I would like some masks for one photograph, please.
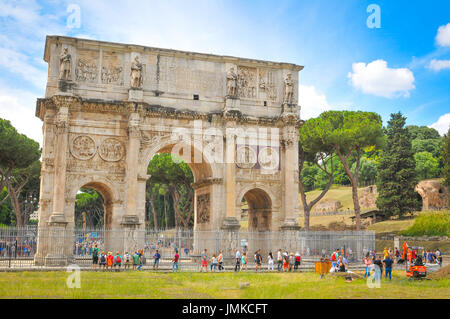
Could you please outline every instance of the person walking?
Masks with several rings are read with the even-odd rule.
[[[363,259],[363,260],[365,267],[365,271],[364,278],[370,276],[370,272],[372,263],[372,259],[370,257],[368,253]]]
[[[175,249],[175,253],[174,257],[172,261],[172,271],[175,272],[175,268],[177,272],[179,269],[178,265],[180,256],[179,257],[178,251],[179,250]]]
[[[224,270],[223,263],[223,256],[222,251],[219,251],[219,254],[217,258],[218,264],[218,269],[219,271],[223,271]]]
[[[239,250],[235,249],[235,267],[234,271],[237,272],[240,270],[241,255]]]
[[[247,270],[247,262],[248,260],[247,255],[245,252],[242,254],[241,261],[241,271],[243,270]]]
[[[131,261],[131,257],[129,253],[127,251],[124,256],[125,261],[124,265],[124,269],[126,270],[130,268]]]
[[[113,257],[111,252],[108,252],[108,254],[106,258],[107,264],[106,269],[108,270],[109,268],[111,272],[112,271],[113,265],[113,261],[114,257]]]
[[[277,270],[280,271],[282,270],[283,262],[282,251],[280,248],[277,253]]]
[[[158,249],[157,249],[153,257],[154,258],[153,269],[154,270],[158,270],[159,266],[159,263],[161,256]]]
[[[383,261],[385,268],[385,278],[387,278],[389,274],[389,281],[391,281],[392,268],[392,264],[395,262],[390,258],[392,257],[388,255]]]
[[[289,272],[291,272],[292,271],[295,264],[295,258],[294,253],[291,252],[289,258]]]
[[[136,250],[132,256],[133,260],[133,268],[131,269],[136,270],[137,267],[139,263],[139,256],[137,252]]]
[[[144,257],[142,252],[140,251],[142,250],[138,250],[137,255],[138,253],[139,259],[139,264],[137,268],[137,270],[141,271],[142,269],[142,268],[144,261]]]
[[[207,272],[208,264],[207,249],[204,249],[204,250],[201,256],[201,268],[200,272],[203,272],[203,269],[206,273]]]
[[[259,271],[258,270],[258,268],[261,273],[262,258],[261,254],[261,250],[260,249],[256,252],[255,257],[256,264],[255,267],[255,272]]]
[[[97,268],[99,257],[99,248],[98,250],[96,243],[92,251],[92,258],[93,262],[92,267],[93,269]]]
[[[211,272],[215,272],[216,268],[218,261],[217,263],[217,258],[215,254],[213,254],[211,259],[211,263],[210,267]]]
[[[294,270],[298,270],[301,262],[301,257],[298,251],[297,253],[296,251],[295,258]]]
[[[268,271],[272,270],[273,272],[274,268],[274,259],[272,253],[273,252],[269,252],[268,259],[268,265],[267,267]]]
[[[116,272],[120,271],[120,269],[122,261],[121,259],[122,259],[118,250],[115,257],[114,255],[114,268]]]

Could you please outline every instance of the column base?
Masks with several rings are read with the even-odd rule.
[[[280,227],[281,230],[284,231],[293,231],[300,230],[300,225],[299,227],[297,220],[293,218],[286,218],[284,222]]]
[[[134,228],[140,225],[139,217],[136,215],[124,215],[121,224],[123,227],[130,228]]]
[[[241,226],[238,220],[234,217],[225,217],[222,223],[221,228],[223,230],[233,231],[237,231],[239,230]]]
[[[69,263],[69,258],[65,256],[61,255],[46,255],[44,259],[44,264],[45,266],[56,267],[67,266]]]

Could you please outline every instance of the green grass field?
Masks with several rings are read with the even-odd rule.
[[[352,282],[345,282],[344,278],[327,275],[322,280],[318,274],[310,273],[265,273],[261,274],[249,273],[170,273],[136,272],[107,273],[103,272],[81,272],[81,289],[70,289],[65,285],[69,272],[5,272],[0,275],[0,298],[162,298],[204,299],[211,298],[266,298],[270,299],[287,298],[368,298],[372,299],[387,298],[443,298],[450,299],[450,279],[415,281],[406,278],[403,271],[394,271],[392,282],[382,280],[381,288],[368,288],[365,280],[357,279]],[[249,287],[240,289],[238,284],[244,282],[250,283]]]

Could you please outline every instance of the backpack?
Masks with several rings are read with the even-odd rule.
[[[94,249],[93,257],[94,255],[94,257],[98,257],[98,249]]]
[[[120,255],[117,255],[116,259],[116,263],[119,264],[121,263],[121,260]]]
[[[102,255],[100,259],[102,263],[105,263],[106,262],[106,258],[105,255]]]

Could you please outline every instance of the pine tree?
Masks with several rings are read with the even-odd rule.
[[[420,203],[418,199],[418,195],[414,190],[417,183],[417,179],[415,171],[415,164],[414,155],[412,151],[410,134],[404,126],[406,118],[400,113],[392,114],[386,130],[387,140],[381,156],[378,168],[377,188],[379,194],[376,202],[378,209],[387,216],[401,216],[406,213],[420,209]]]

